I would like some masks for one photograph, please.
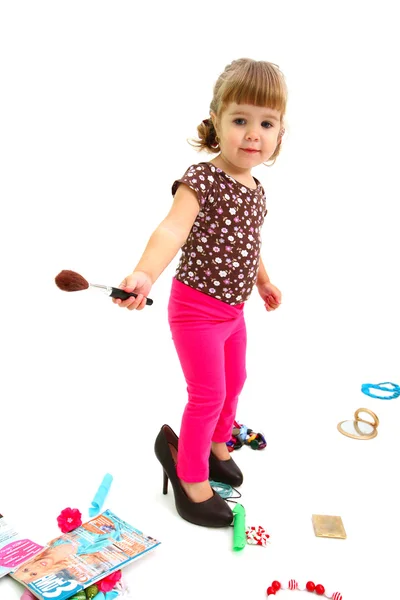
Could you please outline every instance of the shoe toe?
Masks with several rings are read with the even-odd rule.
[[[243,482],[243,474],[232,458],[225,460],[218,460],[212,452],[209,461],[209,478],[215,481],[225,483],[234,487],[239,487]]]
[[[231,525],[233,521],[233,512],[225,501],[215,491],[213,497],[203,502],[197,503],[192,502],[188,505],[186,504],[182,505],[178,502],[177,506],[178,512],[182,518],[194,524],[207,527],[226,527]]]
[[[242,485],[243,481],[243,476],[242,472],[238,469],[237,472],[232,472],[230,475],[230,481],[232,481],[228,484],[234,487],[238,487]]]

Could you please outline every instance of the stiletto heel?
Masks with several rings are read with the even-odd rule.
[[[168,491],[168,476],[166,472],[164,470],[163,473],[163,494],[166,495]]]
[[[178,438],[171,428],[167,425],[163,425],[156,439],[154,448],[156,456],[163,468],[164,473],[163,486],[163,494],[167,493],[168,478],[173,488],[175,504],[178,514],[184,519],[194,524],[209,527],[222,527],[229,526],[233,520],[233,515],[232,511],[222,497],[213,490],[213,496],[209,499],[203,502],[195,503],[188,497],[183,488],[176,472],[176,467],[171,448],[174,448],[174,456],[178,451]]]

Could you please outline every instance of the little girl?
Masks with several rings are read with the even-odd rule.
[[[235,486],[242,484],[243,476],[227,450],[226,442],[230,440],[239,396],[245,381],[246,330],[243,312],[244,305],[255,284],[268,312],[275,310],[281,303],[281,293],[270,281],[260,256],[262,226],[267,210],[264,190],[261,184],[251,173],[253,167],[276,159],[279,153],[284,129],[283,124],[287,99],[287,91],[283,75],[275,64],[241,58],[228,65],[215,84],[209,115],[197,128],[199,139],[194,142],[197,148],[217,155],[213,160],[192,165],[171,187],[174,200],[170,211],[151,236],[143,254],[133,272],[122,281],[121,288],[139,294],[124,301],[118,299],[113,302],[131,310],[142,310],[152,286],[181,248],[181,256],[172,285],[168,309],[169,322],[173,339],[187,384],[188,400],[182,419],[179,440],[168,424],[162,427],[155,444],[155,451],[164,471],[164,493],[167,493],[168,477],[173,485],[176,507],[181,517],[195,524],[214,527],[230,525],[233,511],[210,486],[209,478]]]

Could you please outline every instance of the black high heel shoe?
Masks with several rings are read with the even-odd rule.
[[[209,460],[209,478],[214,481],[225,483],[233,487],[239,487],[243,482],[243,474],[233,459],[223,460],[218,459],[211,450]]]
[[[229,526],[233,520],[233,515],[232,511],[223,499],[213,489],[213,496],[204,502],[196,503],[191,500],[184,491],[176,472],[175,462],[173,458],[170,446],[178,450],[178,438],[171,428],[167,425],[163,425],[156,439],[154,448],[156,456],[163,468],[163,494],[167,494],[168,488],[168,479],[170,480],[173,487],[176,508],[179,515],[184,519],[194,524],[209,527],[222,527]]]

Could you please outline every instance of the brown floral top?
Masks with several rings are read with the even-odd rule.
[[[256,281],[260,258],[261,238],[261,230],[267,210],[264,188],[256,178],[257,186],[254,190],[245,186],[226,173],[208,162],[191,165],[181,179],[175,181],[172,187],[173,196],[181,182],[196,192],[200,206],[200,210],[182,250],[175,276],[178,280],[191,287],[232,305],[239,304],[247,300]]]

